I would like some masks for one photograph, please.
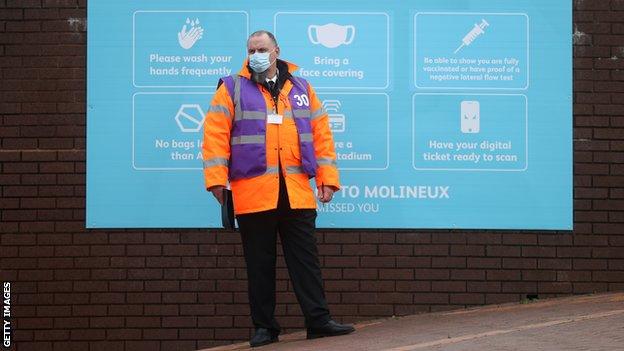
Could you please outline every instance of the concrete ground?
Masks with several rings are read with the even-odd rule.
[[[367,350],[400,351],[421,350],[476,351],[505,350],[521,351],[624,350],[624,293],[603,294],[543,300],[524,304],[508,304],[448,312],[424,314],[379,320],[356,324],[356,331],[349,335],[311,340],[305,340],[305,331],[280,336],[280,342],[252,349],[257,351],[270,350]],[[249,350],[248,342],[202,350],[202,351]]]

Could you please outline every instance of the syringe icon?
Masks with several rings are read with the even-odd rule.
[[[484,29],[489,26],[489,23],[484,19],[483,18],[481,24],[475,24],[473,29],[462,39],[462,44],[455,50],[454,54],[455,54],[461,49],[465,46],[469,46],[478,36],[484,34]]]

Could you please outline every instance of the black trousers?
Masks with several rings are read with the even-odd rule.
[[[290,209],[284,178],[280,174],[280,192],[277,209],[236,216],[240,229],[247,271],[249,300],[253,324],[257,328],[266,328],[278,331],[282,330],[275,318],[274,313],[276,303],[275,292],[276,238],[279,232],[285,259],[290,277],[296,296],[305,318],[306,327],[319,327],[331,320],[323,288],[315,234],[315,221],[317,214],[315,209]]]

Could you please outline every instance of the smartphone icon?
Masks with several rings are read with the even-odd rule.
[[[478,101],[461,101],[461,129],[462,133],[479,133],[480,129],[480,105]]]

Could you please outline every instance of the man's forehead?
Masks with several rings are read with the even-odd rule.
[[[268,35],[264,33],[263,34],[250,37],[248,41],[248,47],[255,47],[253,48],[262,47],[267,47],[267,48],[272,46],[272,42]]]

